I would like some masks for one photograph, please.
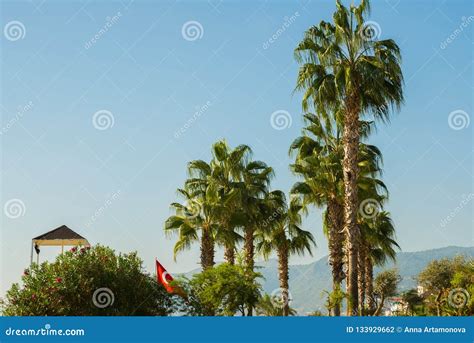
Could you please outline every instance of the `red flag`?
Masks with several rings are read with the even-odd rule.
[[[162,284],[169,293],[174,293],[174,289],[170,284],[171,281],[173,281],[173,278],[166,270],[158,261],[156,258],[157,282]]]

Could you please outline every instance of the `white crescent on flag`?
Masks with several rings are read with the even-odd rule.
[[[166,284],[168,285],[169,283],[167,279],[166,278],[167,275],[169,275],[167,271],[166,271],[162,273],[162,281]]]

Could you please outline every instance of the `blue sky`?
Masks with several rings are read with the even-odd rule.
[[[172,258],[173,240],[166,240],[162,230],[164,221],[170,213],[169,204],[178,199],[175,192],[186,178],[186,162],[195,159],[209,159],[211,143],[225,137],[232,146],[243,143],[251,146],[255,157],[273,166],[277,174],[272,187],[288,191],[295,180],[289,170],[288,146],[301,130],[301,95],[293,92],[298,67],[293,58],[293,50],[307,28],[323,19],[329,19],[335,7],[334,1],[274,1],[262,2],[180,1],[176,2],[128,1],[2,1],[1,74],[1,157],[1,266],[2,292],[15,282],[29,262],[31,238],[63,224],[77,231],[94,243],[101,243],[123,252],[137,250],[150,271],[156,255],[171,272],[185,271],[198,267],[199,246],[179,256],[176,264]],[[454,245],[473,246],[473,141],[472,126],[473,98],[472,53],[474,12],[470,1],[373,1],[371,19],[379,25],[381,38],[394,38],[402,48],[406,103],[389,125],[380,124],[376,134],[370,140],[384,153],[384,179],[392,193],[388,206],[396,223],[399,242],[405,252]],[[319,209],[305,220],[305,227],[314,233],[319,246],[313,258],[293,258],[292,263],[305,263],[327,254],[326,242],[322,234]],[[287,111],[291,117],[291,126],[277,131],[271,126],[270,117],[276,111]],[[58,250],[44,247],[41,259],[54,257]],[[183,26],[191,20],[191,30],[183,35]],[[96,112],[105,121],[92,121]],[[11,212],[16,203],[21,212]],[[192,25],[197,29],[198,36],[193,36]]]

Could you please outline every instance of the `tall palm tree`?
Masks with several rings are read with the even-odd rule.
[[[236,184],[236,188],[239,194],[239,209],[236,211],[241,213],[240,220],[244,234],[243,260],[246,270],[246,274],[252,278],[255,261],[255,248],[254,243],[256,234],[263,230],[267,230],[266,226],[261,224],[265,222],[265,198],[268,194],[268,189],[270,181],[274,174],[273,169],[269,167],[263,162],[250,160],[244,167],[242,181]],[[253,308],[252,304],[248,304],[247,316],[253,316]]]
[[[212,148],[213,158],[210,165],[212,172],[212,191],[216,193],[219,199],[219,206],[215,209],[218,213],[219,217],[221,235],[224,248],[224,258],[230,264],[235,264],[235,251],[237,242],[241,240],[241,236],[236,232],[236,228],[243,224],[243,218],[239,198],[246,163],[250,157],[251,151],[250,147],[246,145],[240,145],[233,149],[229,147],[224,139],[215,143]]]
[[[319,113],[326,116],[341,109],[342,113],[339,119],[343,125],[343,136],[344,151],[343,166],[344,188],[344,227],[349,258],[348,269],[348,293],[352,300],[348,309],[348,314],[356,314],[358,307],[358,289],[357,270],[359,231],[357,224],[357,215],[359,202],[357,190],[358,168],[358,155],[360,132],[359,127],[361,114],[371,114],[377,119],[387,120],[392,108],[399,108],[403,101],[403,77],[401,69],[401,55],[398,45],[391,39],[381,40],[370,34],[374,32],[365,20],[370,11],[369,0],[361,0],[359,6],[351,5],[349,9],[336,0],[337,9],[333,16],[333,23],[323,21],[307,30],[304,37],[295,50],[295,58],[302,64],[299,71],[296,90],[304,90],[303,107],[306,111],[311,105]]]
[[[338,292],[345,275],[343,268],[344,263],[343,204],[344,195],[343,174],[341,163],[343,156],[343,144],[337,123],[332,123],[330,119],[323,121],[320,116],[307,113],[304,117],[307,125],[303,130],[304,135],[296,139],[290,147],[290,153],[296,152],[295,163],[291,165],[293,172],[302,177],[303,181],[296,183],[292,189],[291,193],[301,195],[304,207],[310,204],[326,208],[323,222],[326,235],[328,239],[329,257],[329,263],[331,267],[333,280],[333,291]],[[384,185],[373,177],[380,174],[381,152],[374,146],[360,143],[358,163],[361,170],[358,183],[364,194],[364,189],[375,189]],[[368,122],[362,122],[360,128],[362,137],[366,137],[371,133],[372,123]],[[340,316],[340,305],[336,303],[332,310],[332,315]]]
[[[242,178],[246,157],[250,152],[250,148],[246,146],[239,146],[233,150],[229,148],[226,142],[222,140],[215,143],[212,148],[213,157],[210,163],[200,160],[195,160],[188,163],[188,171],[189,177],[186,181],[184,189],[178,189],[178,193],[184,198],[186,204],[173,203],[172,207],[176,210],[176,214],[168,218],[165,224],[165,232],[178,232],[179,238],[174,248],[175,256],[181,251],[189,248],[191,244],[199,239],[198,231],[201,231],[201,267],[205,269],[214,266],[214,249],[216,244],[226,249],[226,259],[229,263],[234,264],[234,257],[235,245],[242,237],[235,231],[242,213],[238,211],[237,197],[238,193],[237,185]]]
[[[243,178],[241,185],[241,210],[245,213],[244,236],[244,260],[246,268],[251,272],[254,270],[254,243],[255,235],[258,230],[266,229],[266,227],[261,225],[262,221],[265,220],[265,198],[268,194],[268,189],[271,179],[274,174],[273,169],[260,161],[250,161],[245,167]]]
[[[295,140],[290,147],[290,154],[296,153],[295,163],[290,166],[294,173],[302,177],[303,181],[295,183],[290,194],[297,194],[301,197],[303,206],[314,205],[326,208],[324,219],[325,227],[325,233],[328,239],[329,257],[329,262],[332,272],[333,290],[337,291],[344,278],[343,265],[344,254],[343,250],[344,236],[342,231],[343,211],[342,201],[343,201],[342,169],[340,168],[341,146],[338,142],[339,138],[330,132],[331,127],[325,127],[317,116],[307,113],[304,117],[307,125],[303,130],[303,135]],[[340,316],[340,307],[338,303],[333,309],[333,315]]]
[[[268,223],[271,227],[271,230],[263,231],[259,232],[256,248],[267,260],[274,251],[277,255],[279,268],[279,277],[281,296],[281,300],[283,308],[283,316],[288,316],[290,313],[289,300],[289,257],[293,254],[297,254],[301,255],[307,252],[312,256],[312,247],[316,245],[312,234],[300,228],[302,206],[297,198],[291,200],[288,207],[284,193],[280,191],[274,191],[269,194],[267,201],[269,217]]]

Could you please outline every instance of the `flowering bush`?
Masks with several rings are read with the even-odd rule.
[[[124,254],[116,254],[112,249],[102,246],[96,246],[92,248],[73,248],[61,255],[52,263],[45,262],[40,265],[34,264],[23,272],[22,285],[14,284],[7,293],[3,306],[3,315],[12,316],[32,315],[37,316],[54,315],[58,316],[119,315],[169,315],[173,310],[173,298],[147,274],[143,272],[142,262],[136,253]]]

